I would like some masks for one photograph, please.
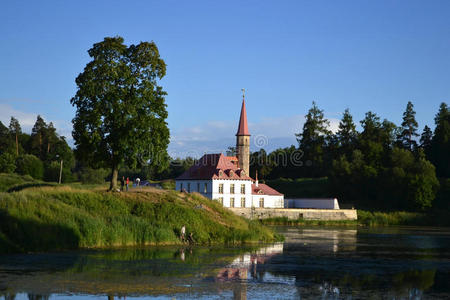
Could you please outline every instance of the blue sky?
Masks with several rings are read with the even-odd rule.
[[[414,103],[420,128],[427,124],[431,127],[440,102],[450,103],[450,1],[371,1],[329,1],[38,1],[3,1],[0,5],[0,120],[7,124],[11,115],[18,117],[26,131],[30,130],[38,113],[48,121],[53,121],[61,133],[70,139],[71,123],[75,111],[68,101],[76,92],[75,78],[89,60],[87,49],[106,36],[123,35],[127,44],[154,40],[167,64],[167,75],[161,83],[167,92],[168,120],[172,138],[169,150],[173,156],[200,155],[204,152],[220,152],[233,145],[241,102],[241,88],[246,88],[247,109],[250,130],[254,137],[261,137],[264,147],[270,150],[295,143],[294,133],[300,131],[304,116],[314,99],[335,128],[344,109],[349,107],[356,121],[362,120],[366,111],[372,110],[382,117],[399,124],[408,100]]]

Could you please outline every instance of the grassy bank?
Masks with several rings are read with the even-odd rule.
[[[285,225],[294,226],[311,225],[334,226],[354,226],[358,225],[365,226],[450,226],[449,214],[444,212],[438,213],[427,213],[405,212],[400,211],[398,212],[373,212],[361,210],[357,210],[358,220],[327,221],[317,220],[306,220],[304,219],[290,220],[285,217],[271,218],[260,220],[261,223],[267,225]]]
[[[235,215],[215,202],[196,194],[184,194],[174,191],[167,191],[155,189],[144,189],[126,193],[112,193],[101,190],[88,190],[66,186],[51,186],[24,189],[18,192],[0,193],[0,252],[37,251],[91,247],[104,247],[152,244],[179,244],[180,227],[185,224],[187,233],[193,232],[195,241],[200,244],[219,243],[268,242],[281,239],[269,229],[254,221],[248,221]]]

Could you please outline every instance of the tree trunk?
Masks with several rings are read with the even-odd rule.
[[[110,185],[110,191],[116,191],[118,187],[117,188],[118,171],[118,165],[113,165],[112,170],[112,175]]]
[[[16,156],[20,155],[19,154],[18,139],[18,135],[16,132]]]

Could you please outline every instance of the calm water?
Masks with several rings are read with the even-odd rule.
[[[146,299],[338,299],[450,299],[450,229],[408,228],[362,229],[308,228],[282,227],[277,229],[287,237],[284,243],[234,248],[180,247],[148,248],[74,252],[42,254],[0,256],[0,299]]]

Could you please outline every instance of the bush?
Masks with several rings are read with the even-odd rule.
[[[25,175],[29,175],[36,179],[42,179],[44,174],[44,169],[42,161],[34,155],[26,154],[25,155],[19,156],[16,161],[16,171],[18,174]]]
[[[0,172],[7,173],[12,173],[15,171],[16,167],[15,162],[15,156],[11,154],[6,152],[1,155],[0,156]]]
[[[84,168],[79,172],[78,177],[79,175],[79,180],[84,184],[100,184],[105,182],[105,178],[107,177],[109,172],[107,170],[100,168],[101,169]]]

